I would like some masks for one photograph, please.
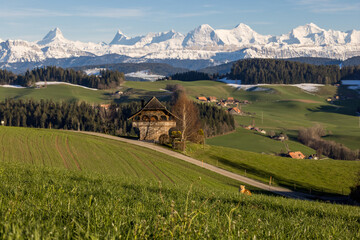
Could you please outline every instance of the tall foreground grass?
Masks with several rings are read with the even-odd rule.
[[[0,163],[0,239],[133,239],[137,238],[166,239],[178,238],[191,239],[205,238],[228,239],[254,238],[263,239],[311,239],[315,238],[332,239],[360,239],[360,208],[322,203],[286,199],[279,197],[261,195],[245,196],[219,189],[204,188],[198,183],[204,180],[199,179],[190,184],[163,185],[155,180],[145,180],[141,182],[121,177],[48,168]]]

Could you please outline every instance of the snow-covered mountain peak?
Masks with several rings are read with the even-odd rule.
[[[182,45],[185,47],[193,47],[197,48],[202,47],[210,47],[215,46],[224,45],[224,43],[217,34],[216,32],[210,25],[206,24],[203,24],[188,33],[185,38]]]
[[[241,30],[249,31],[253,31],[249,26],[243,23],[239,23],[241,24],[236,25],[234,29]]]
[[[121,30],[118,30],[114,38],[113,39],[110,43],[110,45],[114,45],[119,44],[119,45],[124,44],[124,40],[125,42],[128,38],[129,39]]]
[[[68,40],[64,38],[64,37],[60,29],[58,28],[54,28],[56,29],[51,30],[42,40],[37,42],[37,44],[41,45],[45,45],[50,43],[53,42],[67,42]]]
[[[195,31],[200,31],[198,32],[203,31],[201,32],[207,31],[211,31],[215,30],[209,25],[207,24],[203,24],[201,25],[196,28],[195,27]]]
[[[312,34],[323,32],[326,30],[322,29],[315,24],[314,23],[310,23],[305,25],[304,25],[293,29],[292,32],[294,35],[302,36],[304,37],[309,35]]]
[[[119,29],[118,28],[117,34],[120,35],[124,35],[125,37],[125,34]]]

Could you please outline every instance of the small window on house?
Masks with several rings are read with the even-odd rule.
[[[157,121],[158,120],[157,116],[151,116],[150,122],[151,121]]]
[[[142,117],[143,122],[144,121],[149,121],[150,120],[149,116],[145,115]]]
[[[167,121],[167,117],[164,115],[161,116],[161,121]]]

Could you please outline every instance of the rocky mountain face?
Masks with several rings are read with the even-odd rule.
[[[60,29],[56,28],[48,33],[43,39],[37,42],[29,42],[21,40],[0,40],[0,67],[6,68],[23,63],[36,63],[40,66],[56,59],[63,59],[83,57],[92,58],[96,63],[96,59],[102,56],[108,56],[119,55],[128,62],[146,62],[182,60],[205,60],[213,64],[218,64],[245,58],[284,58],[307,57],[320,57],[342,59],[342,60],[356,56],[360,56],[360,31],[354,30],[344,32],[333,30],[325,30],[312,23],[292,29],[289,33],[278,36],[264,35],[259,34],[246,25],[241,23],[232,29],[214,29],[205,23],[184,35],[173,30],[167,32],[151,33],[142,36],[128,37],[119,30],[112,41],[108,44],[104,43],[87,43],[69,40],[64,37]]]

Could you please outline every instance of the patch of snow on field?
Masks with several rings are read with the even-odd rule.
[[[9,88],[25,88],[25,87],[18,85],[0,85],[0,87]]]
[[[166,76],[161,75],[151,74],[149,70],[143,70],[141,71],[128,73],[124,75],[128,77],[129,77],[145,79],[145,80],[152,81],[152,82],[165,77]]]
[[[99,89],[91,88],[84,86],[79,85],[65,82],[48,81],[46,83],[48,85],[58,85],[62,84],[67,85],[78,87],[79,87],[90,90],[94,90],[95,91]],[[43,81],[36,82],[36,85],[39,86],[43,86],[45,85],[45,82],[44,81]]]
[[[317,84],[307,83],[288,85],[284,84],[251,84],[247,85],[241,84],[241,80],[232,80],[225,78],[217,80],[224,83],[225,83],[230,86],[239,89],[237,90],[254,91],[267,91],[267,89],[258,87],[259,86],[294,86],[300,88],[305,91],[310,92],[314,92],[318,91],[318,87],[323,86],[325,85],[321,84]]]
[[[323,84],[317,84],[307,83],[304,83],[300,84],[294,84],[290,86],[295,86],[302,89],[303,90],[309,92],[317,92],[319,87],[324,86]]]
[[[96,75],[96,76],[100,75],[100,71],[105,70],[107,69],[104,68],[95,68],[91,69],[88,69],[83,71],[88,75]]]

